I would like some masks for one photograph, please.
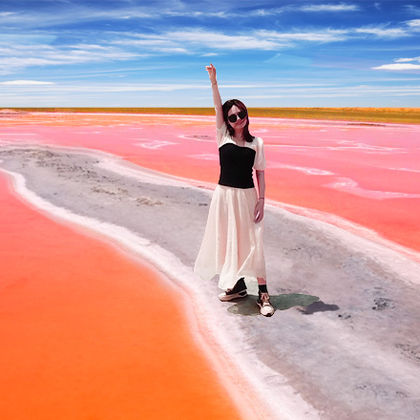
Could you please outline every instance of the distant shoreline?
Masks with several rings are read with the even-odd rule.
[[[254,117],[289,118],[304,119],[337,120],[400,123],[409,123],[420,124],[420,108],[390,108],[356,107],[330,108],[316,107],[309,108],[249,107],[249,116]],[[200,115],[214,115],[214,107],[38,107],[5,107],[0,109],[0,115],[8,111],[17,112],[21,111],[32,112],[69,112],[134,113],[146,113]]]

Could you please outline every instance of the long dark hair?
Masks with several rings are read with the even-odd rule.
[[[227,127],[230,136],[234,136],[234,129],[230,124],[228,118],[228,113],[231,108],[235,105],[242,111],[242,110],[246,112],[246,118],[247,122],[243,129],[244,139],[248,142],[252,142],[255,137],[250,134],[248,129],[249,123],[248,112],[246,107],[243,102],[237,99],[230,99],[225,102],[222,106],[223,113],[223,117]]]

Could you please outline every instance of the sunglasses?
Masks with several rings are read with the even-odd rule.
[[[233,123],[237,121],[237,119],[241,119],[245,118],[247,114],[246,113],[243,109],[242,111],[241,111],[237,114],[233,114],[229,116],[228,115],[228,120]]]

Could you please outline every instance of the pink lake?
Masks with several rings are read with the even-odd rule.
[[[266,162],[266,196],[293,211],[318,217],[362,234],[363,230],[356,227],[369,228],[363,234],[376,233],[376,240],[386,239],[387,243],[417,258],[420,247],[420,125],[284,119],[250,117],[250,132],[264,139]],[[46,144],[78,147],[106,151],[146,168],[191,179],[217,183],[219,174],[218,153],[215,137],[215,118],[207,116],[125,114],[38,113],[5,114],[0,117],[0,144]],[[343,219],[353,223],[343,226]]]

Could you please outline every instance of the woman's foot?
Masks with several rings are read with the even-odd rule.
[[[269,300],[270,298],[268,293],[259,291],[258,299],[257,300],[257,304],[260,308],[260,313],[265,316],[272,316],[275,310],[273,306],[271,304]]]
[[[245,297],[248,295],[246,289],[242,291],[238,292],[233,292],[233,290],[231,289],[227,289],[226,291],[222,293],[218,296],[221,301],[230,301],[234,299],[239,298]]]
[[[227,289],[226,291],[222,293],[218,296],[221,301],[230,301],[234,299],[239,298],[246,297],[247,295],[247,289],[244,280],[244,278],[240,278],[236,283],[233,289]]]

